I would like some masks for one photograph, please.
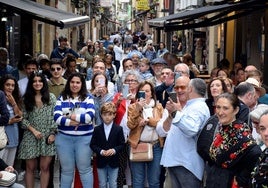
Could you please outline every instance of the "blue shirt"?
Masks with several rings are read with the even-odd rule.
[[[157,52],[156,57],[158,58],[159,57],[163,57],[163,55],[168,52],[170,52],[165,48],[161,50],[159,49]]]
[[[108,93],[102,97],[100,97],[94,96],[95,113],[95,125],[99,125],[102,123],[101,112],[100,114],[100,109],[103,104],[107,102],[111,102],[113,99],[113,97],[114,95],[110,93]]]
[[[149,59],[150,62],[154,59],[156,58],[156,52],[151,50],[146,50],[143,55],[144,55],[145,58]]]
[[[153,76],[149,70],[144,72],[142,73],[143,72],[139,72],[143,80],[147,80],[152,78]]]
[[[201,130],[210,116],[210,113],[204,98],[197,98],[188,100],[185,106],[182,111],[177,111],[175,118],[173,120],[169,131],[165,132],[163,128],[162,126],[162,134],[159,136],[163,136],[166,132],[167,135],[164,147],[160,164],[165,167],[169,167],[182,166],[187,169],[191,172],[200,180],[202,179],[204,168],[204,162],[197,152],[196,143],[198,135]],[[161,124],[156,125],[161,127]]]
[[[8,148],[17,147],[19,143],[19,134],[18,123],[12,123],[14,124],[10,124],[6,126],[5,127],[5,131],[7,135],[8,139],[8,145],[6,147]],[[14,113],[13,107],[9,104],[7,104],[7,108],[9,111],[10,117],[14,117],[15,114]]]

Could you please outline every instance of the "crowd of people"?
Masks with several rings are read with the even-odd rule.
[[[84,187],[104,188],[108,186],[112,188],[127,186],[135,188],[186,188],[201,187],[214,188],[263,187],[268,186],[267,176],[268,142],[268,96],[264,85],[262,72],[252,65],[245,67],[239,62],[235,62],[232,69],[227,59],[222,60],[212,71],[208,82],[198,77],[200,71],[190,53],[182,54],[181,42],[175,34],[171,52],[166,49],[165,43],[161,42],[157,51],[151,37],[142,33],[136,37],[127,31],[124,36],[124,49],[121,48],[122,38],[116,33],[106,42],[87,40],[85,46],[77,52],[70,47],[66,37],[59,37],[59,46],[54,49],[50,55],[42,54],[36,58],[26,55],[23,64],[24,70],[22,74],[8,64],[8,50],[0,47],[0,110],[0,126],[4,126],[8,139],[8,145],[0,151],[1,164],[2,170],[13,171],[14,163],[20,160],[25,174],[25,184],[27,188],[35,188],[35,171],[40,172],[40,187],[53,188],[53,172],[56,154],[60,163],[60,187],[66,188],[80,185]],[[129,156],[130,148],[136,148],[139,143],[152,143],[153,160],[149,161],[132,161]],[[77,58],[84,58],[87,63],[82,67]],[[15,183],[14,188],[24,187]]]

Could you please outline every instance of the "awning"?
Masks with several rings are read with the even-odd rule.
[[[50,24],[60,27],[61,29],[71,27],[77,26],[83,24],[84,24],[90,20],[89,16],[83,16],[67,12],[56,8],[38,3],[28,0],[0,0],[0,9],[6,9],[11,12],[16,13],[20,15],[26,15],[31,17],[34,19]]]
[[[155,27],[160,29],[164,29],[168,31],[175,30],[180,30],[196,28],[212,26],[232,20],[250,14],[255,11],[259,11],[264,9],[268,7],[268,0],[242,0],[238,2],[223,4],[219,5],[207,6],[202,7],[191,10],[181,12],[167,16],[159,18],[148,20],[149,27]],[[235,14],[229,14],[233,12]],[[214,13],[213,15],[210,13]]]

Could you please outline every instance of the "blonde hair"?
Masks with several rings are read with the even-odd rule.
[[[100,110],[101,114],[108,113],[114,113],[112,114],[116,113],[116,108],[114,103],[110,102],[107,102],[102,105]]]
[[[139,65],[141,64],[144,64],[150,66],[150,62],[148,58],[142,58],[141,60],[140,58]]]

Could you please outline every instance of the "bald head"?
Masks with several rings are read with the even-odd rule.
[[[245,72],[245,77],[247,78],[249,73],[253,71],[256,71],[258,69],[253,65],[248,65],[247,67],[246,65]]]
[[[190,71],[188,65],[184,63],[181,63],[177,64],[174,68],[174,72],[179,73],[183,76],[185,76],[189,77],[190,75]]]
[[[246,65],[245,72],[248,72],[253,71],[258,69],[253,65],[248,65],[247,67]]]
[[[178,78],[177,78],[175,82],[174,90],[177,94],[177,96],[182,106],[183,107],[186,103],[188,99],[188,87],[190,80],[188,76],[182,76]]]

